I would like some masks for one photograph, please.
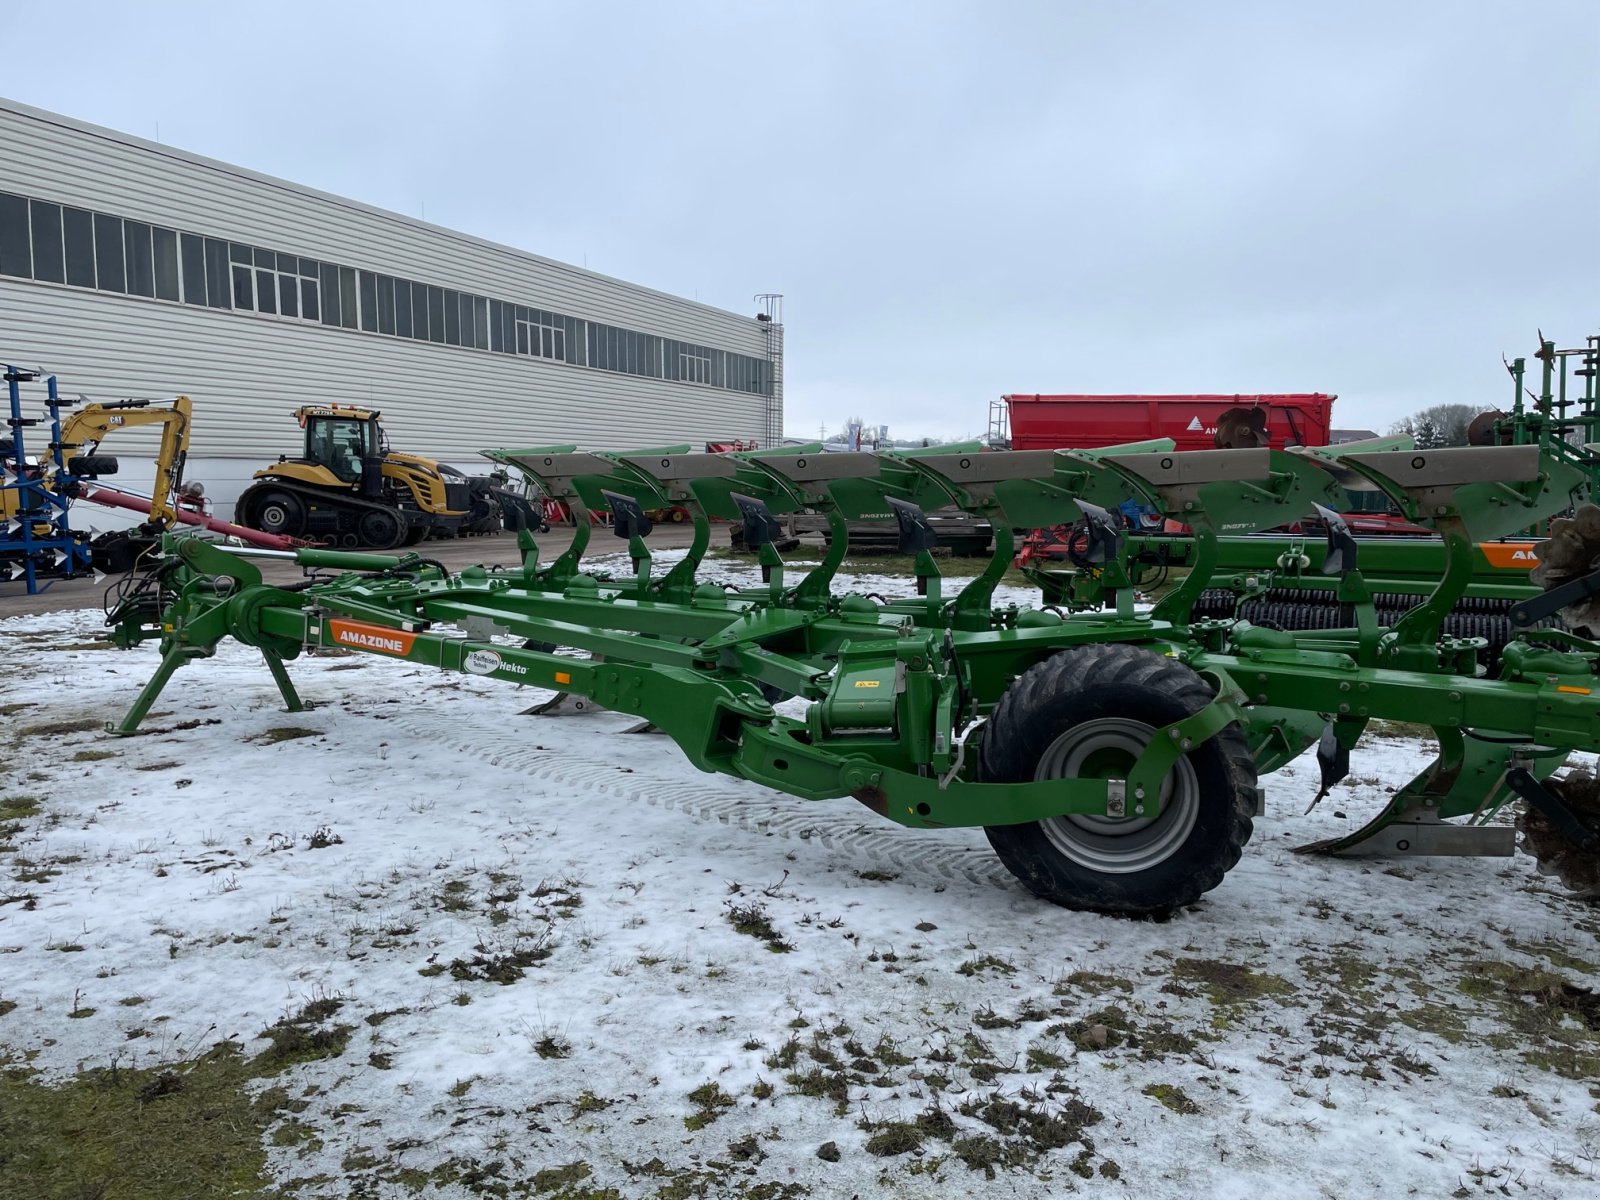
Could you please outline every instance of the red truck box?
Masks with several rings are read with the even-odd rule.
[[[1171,437],[1179,450],[1215,448],[1214,437],[1220,415],[1234,408],[1265,408],[1270,446],[1275,449],[1294,444],[1320,446],[1329,443],[1333,395],[1315,393],[1256,395],[1070,395],[1010,394],[1003,396],[1008,410],[1010,444],[1013,449],[1090,449],[1160,437]]]

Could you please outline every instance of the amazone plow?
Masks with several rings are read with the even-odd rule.
[[[284,664],[309,648],[334,647],[556,690],[656,724],[696,766],[815,800],[851,796],[903,826],[981,826],[1006,867],[1038,897],[1075,908],[1132,915],[1167,912],[1216,887],[1240,856],[1264,800],[1258,781],[1315,745],[1325,793],[1347,773],[1350,750],[1376,718],[1430,725],[1439,741],[1438,759],[1356,834],[1312,849],[1347,854],[1511,854],[1516,834],[1501,812],[1518,799],[1540,863],[1580,889],[1600,884],[1600,828],[1590,784],[1552,779],[1573,752],[1600,751],[1600,642],[1543,623],[1600,591],[1584,517],[1555,536],[1575,542],[1555,589],[1523,603],[1493,678],[1479,664],[1483,640],[1446,634],[1443,622],[1473,574],[1475,546],[1569,509],[1583,477],[1536,444],[1414,452],[1357,445],[1292,453],[1260,449],[1179,452],[1158,441],[1094,451],[983,452],[976,445],[906,453],[821,454],[820,447],[714,455],[673,448],[586,454],[569,446],[490,452],[578,514],[571,545],[549,558],[524,531],[519,568],[449,573],[419,557],[302,550],[282,555],[324,575],[291,587],[267,585],[250,558],[264,553],[169,536],[164,557],[109,617],[120,645],[158,640],[162,663],[116,731],[133,734],[174,670],[231,637],[261,651],[291,710],[301,706]],[[1215,582],[1219,538],[1277,526],[1320,511],[1328,533],[1322,561],[1352,619],[1347,627],[1292,632],[1195,614],[1198,597]],[[1327,506],[1357,476],[1442,537],[1445,569],[1432,595],[1391,626],[1380,625],[1353,538]],[[1064,610],[995,606],[994,595],[1014,549],[1009,531],[1086,520],[1094,574]],[[1189,578],[1149,611],[1136,611],[1120,532],[1108,514],[1130,499],[1193,528],[1196,558]],[[915,565],[916,595],[885,600],[838,588],[851,521],[893,516]],[[993,561],[957,591],[941,579],[924,510],[954,504],[989,521],[997,532]],[[761,585],[732,589],[700,577],[713,517],[739,522],[763,569]],[[836,532],[824,561],[801,574],[773,549],[779,513],[821,511]],[[648,510],[675,505],[694,515],[695,539],[684,559],[658,573],[648,547]],[[589,511],[604,509],[628,547],[632,569],[613,577],[584,570]],[[1247,586],[1270,588],[1270,571]]]

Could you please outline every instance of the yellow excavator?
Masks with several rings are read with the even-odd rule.
[[[134,399],[87,403],[63,420],[58,443],[52,443],[38,468],[45,489],[73,501],[89,495],[89,485],[103,475],[115,474],[119,460],[101,452],[101,444],[111,433],[141,427],[160,426],[161,434],[149,502],[109,488],[97,495],[97,501],[148,512],[148,519],[138,528],[102,534],[89,543],[94,569],[110,573],[128,570],[139,553],[153,545],[162,533],[178,522],[175,497],[180,487],[190,434],[192,402],[186,395],[164,400]],[[15,506],[18,492],[0,491],[0,520],[13,516],[5,508]]]
[[[437,461],[390,449],[377,410],[331,404],[299,408],[294,415],[306,434],[302,456],[286,457],[254,473],[252,485],[241,495],[234,510],[237,523],[266,533],[322,540],[339,546],[384,549],[415,544],[434,533],[450,536],[461,531],[471,512],[470,484],[462,477],[444,472]]]

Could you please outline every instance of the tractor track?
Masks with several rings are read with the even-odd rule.
[[[537,726],[530,724],[527,734],[477,727],[466,738],[456,716],[413,711],[389,719],[413,737],[440,744],[531,779],[574,787],[681,813],[697,821],[727,825],[757,836],[771,835],[815,844],[864,864],[938,882],[956,879],[1009,888],[1016,885],[986,846],[951,845],[951,832],[899,828],[887,822],[862,823],[851,820],[838,806],[845,801],[809,802],[747,783],[739,796],[721,793],[722,776],[695,774],[707,782],[651,772],[634,765],[597,764],[591,757],[529,744]],[[594,718],[583,716],[527,717],[526,721],[586,721]]]

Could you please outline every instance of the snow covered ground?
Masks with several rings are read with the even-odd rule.
[[[0,622],[0,794],[16,819],[0,822],[0,1060],[28,1053],[47,1079],[106,1064],[179,1064],[223,1039],[259,1049],[263,1032],[286,1017],[327,1033],[326,1050],[275,1079],[300,1101],[269,1139],[273,1179],[297,1196],[406,1195],[1045,1197],[1098,1188],[1140,1197],[1600,1196],[1600,1011],[1594,1007],[1600,910],[1562,897],[1523,858],[1361,862],[1299,857],[1290,847],[1350,829],[1428,760],[1417,740],[1374,737],[1357,752],[1351,778],[1309,816],[1316,764],[1305,759],[1268,780],[1268,809],[1240,866],[1203,903],[1163,924],[1072,914],[1035,901],[997,867],[980,832],[903,832],[848,801],[810,803],[692,770],[669,743],[611,714],[524,716],[545,693],[363,657],[302,658],[290,670],[314,711],[286,715],[259,657],[234,643],[179,674],[138,739],[104,736],[154,668],[154,647],[124,654],[92,647],[100,614],[75,611]]]

